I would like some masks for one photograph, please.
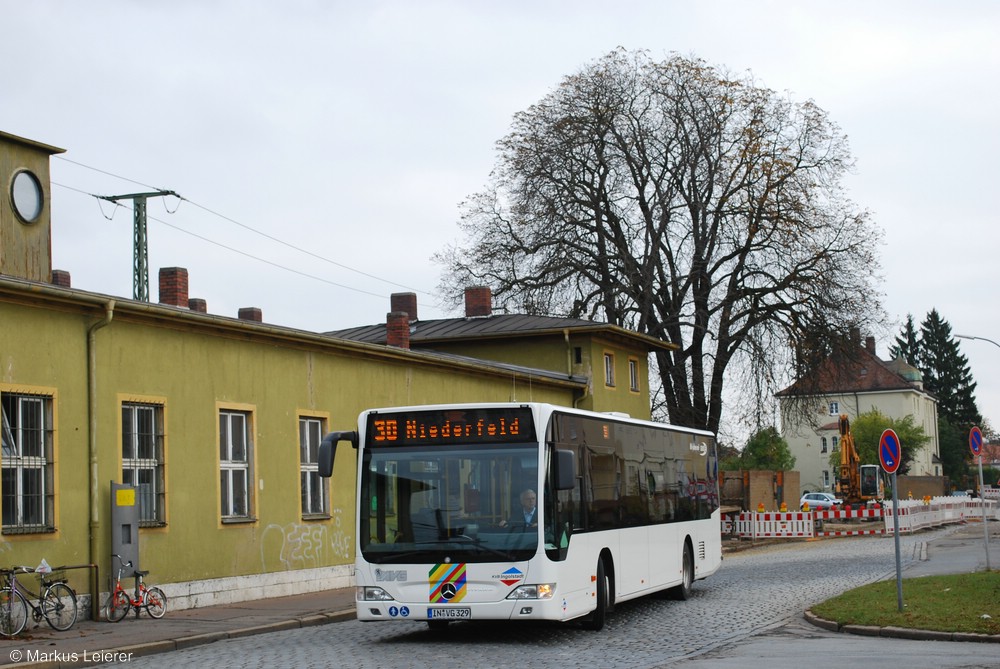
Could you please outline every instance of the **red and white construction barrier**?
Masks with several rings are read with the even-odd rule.
[[[999,505],[995,501],[978,498],[972,499],[957,497],[935,497],[927,501],[919,500],[904,500],[899,502],[899,513],[898,520],[900,533],[909,533],[929,527],[935,527],[947,524],[965,522],[972,520],[983,520],[1000,519],[997,509]],[[886,502],[884,515],[887,534],[894,533],[894,522],[891,502]]]
[[[722,518],[722,532],[727,535],[747,539],[799,538],[892,535],[895,527],[891,501],[881,506],[874,506],[858,509],[844,509],[803,512],[743,512]],[[926,528],[983,519],[1000,519],[999,503],[991,500],[948,497],[939,497],[928,500],[904,500],[899,503],[899,529],[902,534]],[[885,521],[872,527],[844,530],[824,530],[826,521],[867,521]]]
[[[873,521],[882,519],[882,508],[877,506],[860,509],[843,509],[820,511],[813,512],[817,521],[838,520],[866,520]],[[881,525],[874,529],[841,530],[829,531],[822,530],[823,523],[818,521],[815,536],[823,537],[850,536],[868,536],[884,534],[885,530]]]

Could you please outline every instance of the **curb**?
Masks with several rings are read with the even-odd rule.
[[[882,627],[858,625],[842,625],[837,622],[824,619],[816,615],[810,610],[805,610],[804,619],[812,625],[831,632],[853,634],[862,636],[894,638],[912,640],[1000,643],[1000,635],[993,635],[959,632],[948,632],[888,626]]]
[[[352,620],[356,619],[356,610],[352,609],[315,615],[262,625],[155,641],[103,650],[100,655],[95,655],[82,659],[79,654],[63,653],[66,658],[35,662],[24,662],[13,665],[21,669],[67,669],[92,666],[115,661],[122,656],[134,658],[196,647],[223,640],[240,638],[274,632],[296,629]]]

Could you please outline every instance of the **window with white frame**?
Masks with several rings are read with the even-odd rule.
[[[606,387],[615,387],[614,354],[610,353],[604,353],[605,383]]]
[[[833,451],[837,451],[839,447],[839,437],[835,436],[831,437],[831,446]]]
[[[162,405],[122,402],[122,483],[137,488],[137,495],[140,526],[165,525],[165,503],[163,431],[163,409]]]
[[[821,437],[821,453],[827,453],[828,451],[828,441],[826,437]]]
[[[629,375],[629,386],[631,391],[638,392],[640,388],[639,385],[639,364],[637,359],[628,359]]]
[[[54,531],[54,519],[52,398],[47,396],[10,393],[2,393],[0,397],[2,409],[2,511],[2,530],[6,534]]]
[[[839,402],[834,401],[829,403],[829,415],[839,415],[840,412],[839,407]]]
[[[830,473],[827,469],[822,472],[823,477],[823,481],[824,489],[829,489],[830,485]]]
[[[220,444],[221,514],[224,519],[252,519],[253,504],[252,500],[254,476],[253,471],[253,446],[251,436],[251,414],[247,412],[227,410],[220,410]]]
[[[312,516],[329,516],[328,495],[328,480],[319,476],[318,469],[318,448],[324,432],[324,421],[318,418],[306,417],[299,417],[300,446],[300,469],[301,505],[303,517]]]

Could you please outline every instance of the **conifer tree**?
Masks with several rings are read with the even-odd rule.
[[[960,353],[958,341],[952,336],[950,324],[940,317],[936,309],[932,309],[921,324],[918,359],[914,364],[921,370],[926,390],[937,396],[939,416],[946,419],[956,427],[966,429],[982,421],[977,408],[974,393],[976,387],[966,357]]]
[[[921,372],[925,389],[938,399],[938,442],[943,471],[955,483],[961,483],[967,476],[967,440],[965,436],[972,425],[982,424],[982,418],[977,407],[974,392],[976,387],[966,357],[960,353],[958,341],[953,337],[950,324],[940,316],[936,309],[932,309],[921,324],[919,334],[914,327],[912,315],[908,314],[906,322],[892,349],[893,355],[900,355]]]
[[[920,343],[914,323],[912,314],[908,314],[906,322],[900,334],[895,340],[896,344],[891,349],[892,357],[901,357],[910,364],[916,366],[920,353]]]

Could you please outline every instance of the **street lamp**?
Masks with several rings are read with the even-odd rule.
[[[955,334],[956,337],[959,338],[971,340],[980,340],[988,342],[1000,348],[1000,343],[987,338],[982,337],[959,334]]]

